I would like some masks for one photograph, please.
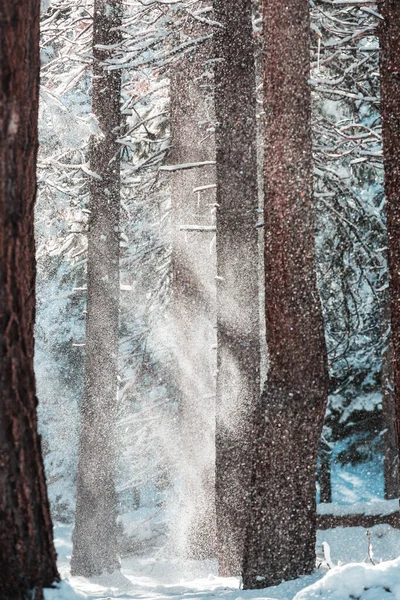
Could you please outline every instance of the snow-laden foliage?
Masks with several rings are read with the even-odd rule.
[[[384,202],[381,129],[379,109],[379,77],[377,27],[380,18],[374,6],[354,3],[333,3],[316,0],[312,5],[312,32],[313,68],[310,82],[313,88],[314,106],[313,118],[315,173],[315,193],[317,205],[317,243],[319,283],[325,319],[325,331],[329,356],[331,379],[331,393],[324,435],[327,443],[340,443],[332,458],[342,464],[375,461],[382,451],[381,422],[382,405],[377,401],[361,411],[354,408],[354,415],[350,414],[354,403],[360,395],[375,393],[380,397],[382,385],[382,356],[389,343],[389,315],[387,287],[386,232]]]
[[[317,1],[313,9],[314,61],[311,83],[314,90],[314,144],[316,175],[316,196],[318,204],[318,231],[317,240],[320,286],[325,314],[327,343],[330,359],[332,386],[335,391],[343,390],[370,391],[379,385],[381,352],[384,345],[386,327],[382,326],[382,313],[385,294],[387,271],[385,253],[386,244],[383,193],[382,147],[379,110],[378,49],[376,36],[377,14],[372,8],[361,6],[337,6]]]

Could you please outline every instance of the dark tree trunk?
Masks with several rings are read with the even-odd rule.
[[[245,588],[262,588],[312,572],[315,566],[316,505],[315,473],[317,466],[318,442],[321,435],[327,398],[328,371],[322,314],[316,281],[315,260],[312,145],[311,136],[311,100],[308,82],[310,71],[310,24],[308,0],[266,0],[264,4],[265,82],[266,137],[265,144],[265,276],[266,335],[269,354],[268,377],[256,422],[252,480],[252,506],[245,547],[243,580]]]
[[[0,231],[0,496],[0,595],[3,600],[42,600],[42,590],[59,580],[52,536],[52,529],[41,450],[41,444],[37,429],[37,403],[33,363],[34,349],[35,281],[34,206],[36,194],[36,164],[38,144],[37,129],[39,78],[39,0],[8,0],[0,3]]]
[[[319,445],[319,454],[320,466],[318,474],[318,478],[320,489],[320,503],[332,503],[332,493],[331,470],[331,463],[332,451],[328,443],[326,443],[322,438]]]
[[[383,20],[379,26],[380,54],[381,108],[386,205],[388,245],[389,290],[390,298],[391,329],[393,352],[394,385],[395,403],[394,416],[397,435],[397,448],[400,449],[400,274],[400,130],[400,4],[392,0],[381,0],[378,2]]]
[[[386,345],[382,357],[382,421],[384,452],[384,495],[386,500],[394,499],[399,497],[399,477],[398,470],[399,458],[396,429],[395,408],[394,378],[393,365],[393,350],[391,334],[386,334],[390,324],[390,313],[389,298],[385,298],[383,314],[383,329],[382,333],[386,338]]]
[[[327,514],[323,515],[318,515],[317,520],[317,526],[318,530],[334,529],[338,527],[362,527],[366,529],[370,529],[378,525],[385,524],[390,526],[396,529],[400,529],[400,510],[386,515],[378,515],[353,514],[341,515],[331,515]]]
[[[121,73],[117,70],[110,71],[104,68],[104,62],[111,57],[111,51],[97,48],[97,46],[115,46],[120,40],[120,32],[116,29],[122,22],[122,0],[95,0],[93,26],[93,91],[92,108],[104,136],[94,136],[91,141],[90,156],[90,169],[93,173],[90,182],[90,229],[88,238],[86,339],[84,370],[85,374],[84,389],[81,411],[81,421],[75,526],[73,534],[73,552],[71,562],[71,573],[78,575],[89,576],[118,569],[116,527],[115,454],[114,440],[118,389],[119,267],[120,165],[118,137],[121,117],[120,111]]]
[[[215,320],[215,251],[213,241],[216,232],[203,228],[212,228],[214,223],[215,188],[206,186],[215,186],[215,166],[211,164],[200,168],[179,169],[173,172],[171,180],[173,243],[173,260],[172,307],[175,345],[176,383],[178,389],[181,438],[181,462],[182,490],[179,541],[184,543],[180,550],[186,556],[200,559],[215,555],[214,434],[216,357],[214,348],[216,343]],[[209,81],[204,75],[207,70],[205,62],[209,57],[209,47],[204,47],[188,54],[173,67],[171,82],[171,148],[169,162],[175,165],[215,160],[214,136],[210,129],[213,115]],[[194,193],[198,187],[207,189]],[[198,231],[187,229],[198,226]]]
[[[257,151],[255,71],[251,0],[214,0],[214,19],[223,26],[215,28],[215,90],[217,165],[217,319],[218,353],[216,416],[216,481],[217,547],[220,575],[240,575],[242,565],[243,543],[249,506],[251,465],[250,461],[251,435],[254,410],[260,399],[260,332],[258,270],[259,259],[257,222],[258,218]]]

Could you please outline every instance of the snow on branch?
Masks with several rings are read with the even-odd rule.
[[[212,232],[216,231],[216,227],[214,226],[193,225],[183,225],[179,227],[180,232],[181,231],[195,231],[200,232],[198,231],[207,232]]]
[[[356,7],[365,6],[372,6],[376,5],[376,1],[371,0],[333,0],[331,5],[338,6],[352,6]]]
[[[186,163],[179,164],[173,165],[168,165],[160,167],[160,171],[172,172],[180,170],[183,170],[197,168],[210,165],[214,165],[217,163],[214,161],[202,161],[204,162]]]
[[[193,193],[201,192],[204,191],[216,188],[217,187],[216,184],[210,184],[208,185],[201,186],[193,189]]]

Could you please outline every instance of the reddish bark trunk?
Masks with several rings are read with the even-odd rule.
[[[84,389],[81,411],[81,428],[78,471],[76,512],[71,565],[71,572],[77,575],[90,576],[119,568],[117,549],[115,470],[115,454],[114,441],[118,386],[119,281],[120,147],[117,141],[121,118],[120,107],[121,73],[118,69],[110,71],[104,68],[104,61],[112,56],[112,52],[103,46],[115,46],[120,40],[120,33],[117,29],[122,19],[122,0],[94,0],[93,45],[94,64],[93,68],[92,107],[103,136],[92,137],[90,152],[90,170],[96,174],[90,180],[90,229],[88,237],[86,338],[84,370],[85,374]]]
[[[215,19],[224,27],[215,28],[215,87],[217,166],[217,315],[218,357],[216,412],[216,483],[217,545],[220,574],[226,576],[239,575],[242,567],[243,543],[247,521],[250,493],[252,427],[254,410],[260,399],[260,332],[258,271],[259,259],[257,222],[258,210],[256,103],[255,89],[256,83],[251,0],[214,0]]]
[[[215,553],[214,436],[216,355],[213,347],[216,343],[215,324],[215,251],[213,245],[214,232],[182,230],[184,226],[212,226],[214,222],[215,189],[211,187],[195,193],[195,188],[215,185],[215,165],[209,165],[204,167],[175,171],[171,178],[173,233],[173,259],[172,306],[175,344],[176,380],[178,391],[182,450],[181,457],[182,488],[179,541],[183,554],[197,559],[212,557]],[[192,163],[215,160],[214,135],[209,131],[212,117],[212,104],[208,80],[204,75],[206,68],[205,62],[209,56],[209,48],[205,47],[189,54],[174,66],[171,81],[171,149],[169,160],[171,164]]]
[[[266,137],[265,144],[265,283],[266,329],[269,358],[268,377],[256,422],[252,484],[252,507],[246,541],[243,578],[245,588],[265,587],[311,572],[315,565],[316,504],[315,478],[318,444],[322,429],[327,398],[328,371],[322,314],[316,281],[315,260],[312,145],[311,134],[311,96],[308,82],[310,71],[310,24],[308,0],[266,0],[264,4],[265,82]]]
[[[2,600],[43,599],[42,590],[59,580],[52,536],[52,528],[41,451],[40,437],[37,432],[37,404],[33,363],[34,348],[35,286],[34,206],[36,193],[37,124],[39,80],[39,0],[9,0],[0,4],[0,207],[0,544],[0,591]]]
[[[394,384],[395,402],[395,424],[397,435],[397,447],[400,448],[400,278],[400,146],[400,4],[391,0],[379,0],[379,6],[383,20],[379,25],[380,55],[381,108],[386,204],[388,245],[389,291],[390,297],[391,331],[393,350]]]

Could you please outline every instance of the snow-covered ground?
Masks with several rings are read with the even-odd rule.
[[[367,564],[350,564],[340,568],[334,568],[321,580],[305,589],[296,596],[295,600],[391,600],[398,600],[400,596],[400,559],[382,563],[377,565]]]
[[[71,527],[66,525],[56,525],[54,534],[59,558],[59,570],[64,582],[59,589],[46,591],[45,600],[68,600],[89,599],[106,600],[116,598],[127,600],[298,600],[400,600],[400,560],[388,562],[400,555],[400,532],[386,525],[375,526],[371,531],[371,539],[374,567],[368,556],[368,539],[364,528],[341,528],[318,532],[317,547],[317,567],[314,574],[261,591],[243,591],[237,578],[218,578],[216,562],[211,561],[197,562],[166,559],[162,552],[151,558],[127,558],[122,561],[121,573],[89,580],[79,577],[71,577],[69,571],[69,560],[71,552]],[[333,568],[329,569],[326,563],[327,552],[323,553],[322,542],[328,543]],[[348,565],[355,562],[362,564]]]
[[[371,541],[374,565],[370,561],[368,554],[368,539],[364,528],[339,528],[318,532],[316,569],[313,574],[266,590],[250,591],[241,590],[239,578],[220,578],[217,574],[217,565],[215,561],[182,561],[171,559],[165,550],[154,551],[152,556],[147,558],[133,557],[123,559],[121,573],[88,580],[84,578],[70,576],[69,563],[72,547],[70,525],[57,524],[54,531],[59,560],[59,569],[63,582],[60,588],[46,591],[46,600],[106,600],[116,598],[127,600],[316,600],[400,600],[400,560],[392,562],[400,556],[400,532],[387,525],[379,525],[371,529]],[[339,442],[334,449],[332,463],[333,504],[318,505],[318,514],[389,514],[398,509],[398,501],[383,501],[382,456],[374,455],[370,461],[355,465],[342,465],[335,458],[345,446],[344,442]],[[154,490],[146,494],[141,493],[143,506],[138,510],[126,511],[121,519],[125,533],[140,542],[137,546],[141,548],[152,540],[157,544],[164,544],[163,525],[164,514],[159,515],[160,509],[154,508]]]

